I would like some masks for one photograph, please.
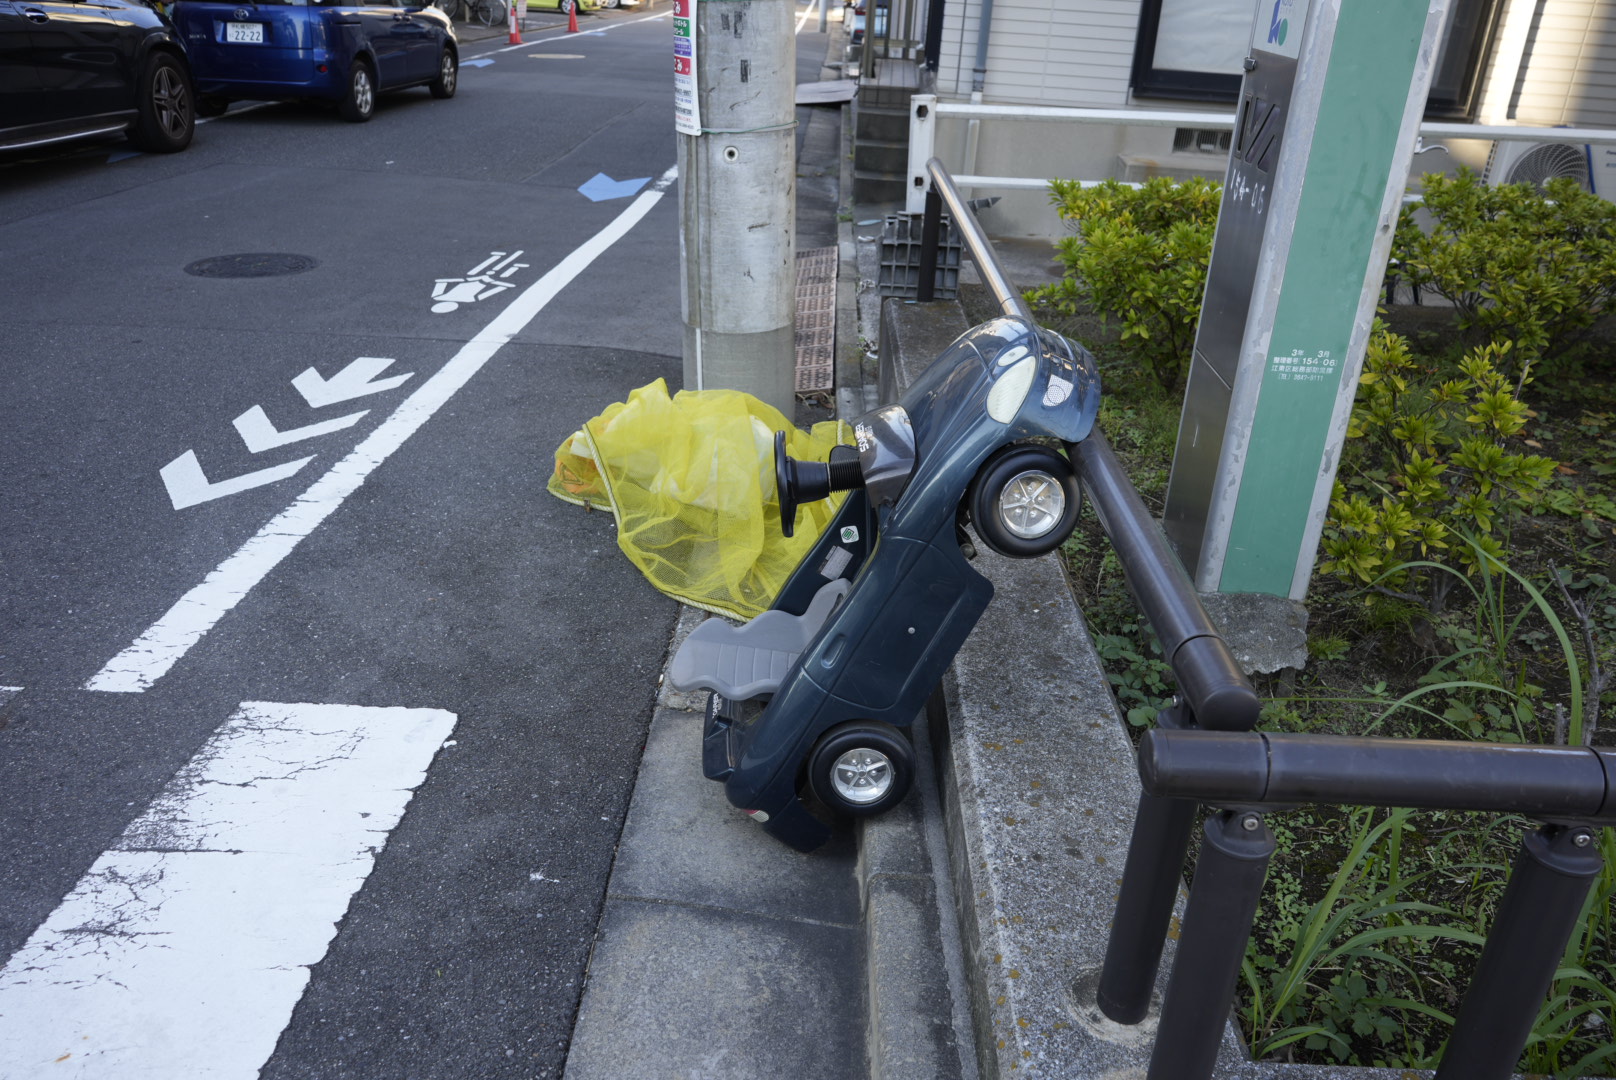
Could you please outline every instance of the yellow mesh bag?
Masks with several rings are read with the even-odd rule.
[[[778,410],[751,396],[734,390],[682,391],[670,398],[664,380],[657,379],[589,421],[559,446],[548,490],[562,500],[612,511],[617,521],[619,546],[657,589],[683,602],[745,620],[765,611],[836,512],[843,494],[801,506],[793,538],[782,536],[775,496],[773,438],[775,430],[787,431],[787,452],[794,458],[823,461],[836,443],[851,440],[850,428],[839,422],[820,422],[807,434],[793,427]]]

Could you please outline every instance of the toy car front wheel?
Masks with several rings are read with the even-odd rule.
[[[898,730],[886,724],[872,721],[852,721],[832,729],[821,738],[809,758],[808,779],[813,793],[832,813],[860,817],[877,815],[900,803],[912,785],[915,772],[915,756],[910,744]]]
[[[979,537],[993,550],[1006,557],[1029,558],[1047,553],[1059,547],[1074,529],[1081,504],[1081,490],[1070,463],[1054,450],[1038,445],[1019,445],[1003,449],[986,461],[966,493],[970,514]]]

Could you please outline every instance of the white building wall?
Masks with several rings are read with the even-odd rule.
[[[991,103],[1229,111],[1232,107],[1134,99],[1130,91],[1132,59],[1138,30],[1139,0],[994,0],[983,99]],[[1478,105],[1479,123],[1616,127],[1616,0],[1507,0],[1500,15]],[[1172,130],[1045,124],[991,120],[979,125],[975,160],[968,160],[969,135],[964,121],[943,121],[938,132],[939,154],[954,172],[1002,176],[1136,179],[1157,173],[1182,176],[1195,171],[1221,177],[1224,162],[1172,151]],[[946,7],[936,91],[945,101],[970,99],[982,0],[951,0]],[[1042,192],[975,192],[1002,195],[1002,203],[982,215],[989,229],[1000,236],[1058,236],[1063,228]],[[1449,170],[1462,162],[1481,169],[1493,144],[1487,140],[1452,140],[1449,155],[1425,154],[1416,159],[1414,171]],[[1245,7],[1251,0],[1229,0]]]
[[[994,0],[982,100],[996,104],[1035,104],[1080,107],[1168,107],[1228,112],[1233,107],[1132,101],[1130,90],[1132,61],[1138,29],[1139,0]],[[1172,130],[989,120],[978,125],[975,160],[967,153],[970,137],[966,121],[941,121],[937,137],[940,156],[953,172],[964,174],[1091,179],[1148,175],[1159,170],[1183,176],[1194,170],[1221,177],[1224,160],[1172,154]],[[945,15],[935,92],[945,100],[970,100],[982,7],[980,0],[950,0]],[[1060,236],[1064,231],[1045,193],[983,190],[974,194],[1002,196],[1000,204],[982,213],[987,227],[998,236]],[[1244,8],[1250,0],[1231,0]]]
[[[1138,0],[994,0],[984,96],[992,102],[1073,106],[1115,107],[1126,103],[1139,10]],[[982,7],[980,0],[966,0],[946,6],[938,83],[939,93],[964,96],[971,93]]]
[[[1526,51],[1525,70],[1518,79],[1510,103],[1511,119],[1524,123],[1552,125],[1561,124],[1606,128],[1616,127],[1616,5],[1594,0],[1545,0]]]
[[[1510,0],[1502,14],[1481,97],[1478,119],[1484,123],[1616,127],[1616,5],[1609,0]]]

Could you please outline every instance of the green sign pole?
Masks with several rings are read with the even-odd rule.
[[[1257,593],[1303,599],[1313,565],[1424,106],[1446,0],[1258,0],[1250,56],[1167,501],[1165,525],[1202,592]]]

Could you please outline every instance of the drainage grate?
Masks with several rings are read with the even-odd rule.
[[[835,333],[835,296],[839,247],[831,247],[799,250],[796,254],[796,333],[796,394],[801,397],[828,397],[833,388],[833,360]]]
[[[317,260],[306,255],[278,253],[247,253],[211,257],[196,261],[184,267],[184,272],[194,276],[214,278],[258,278],[289,275],[305,272],[318,266]]]

